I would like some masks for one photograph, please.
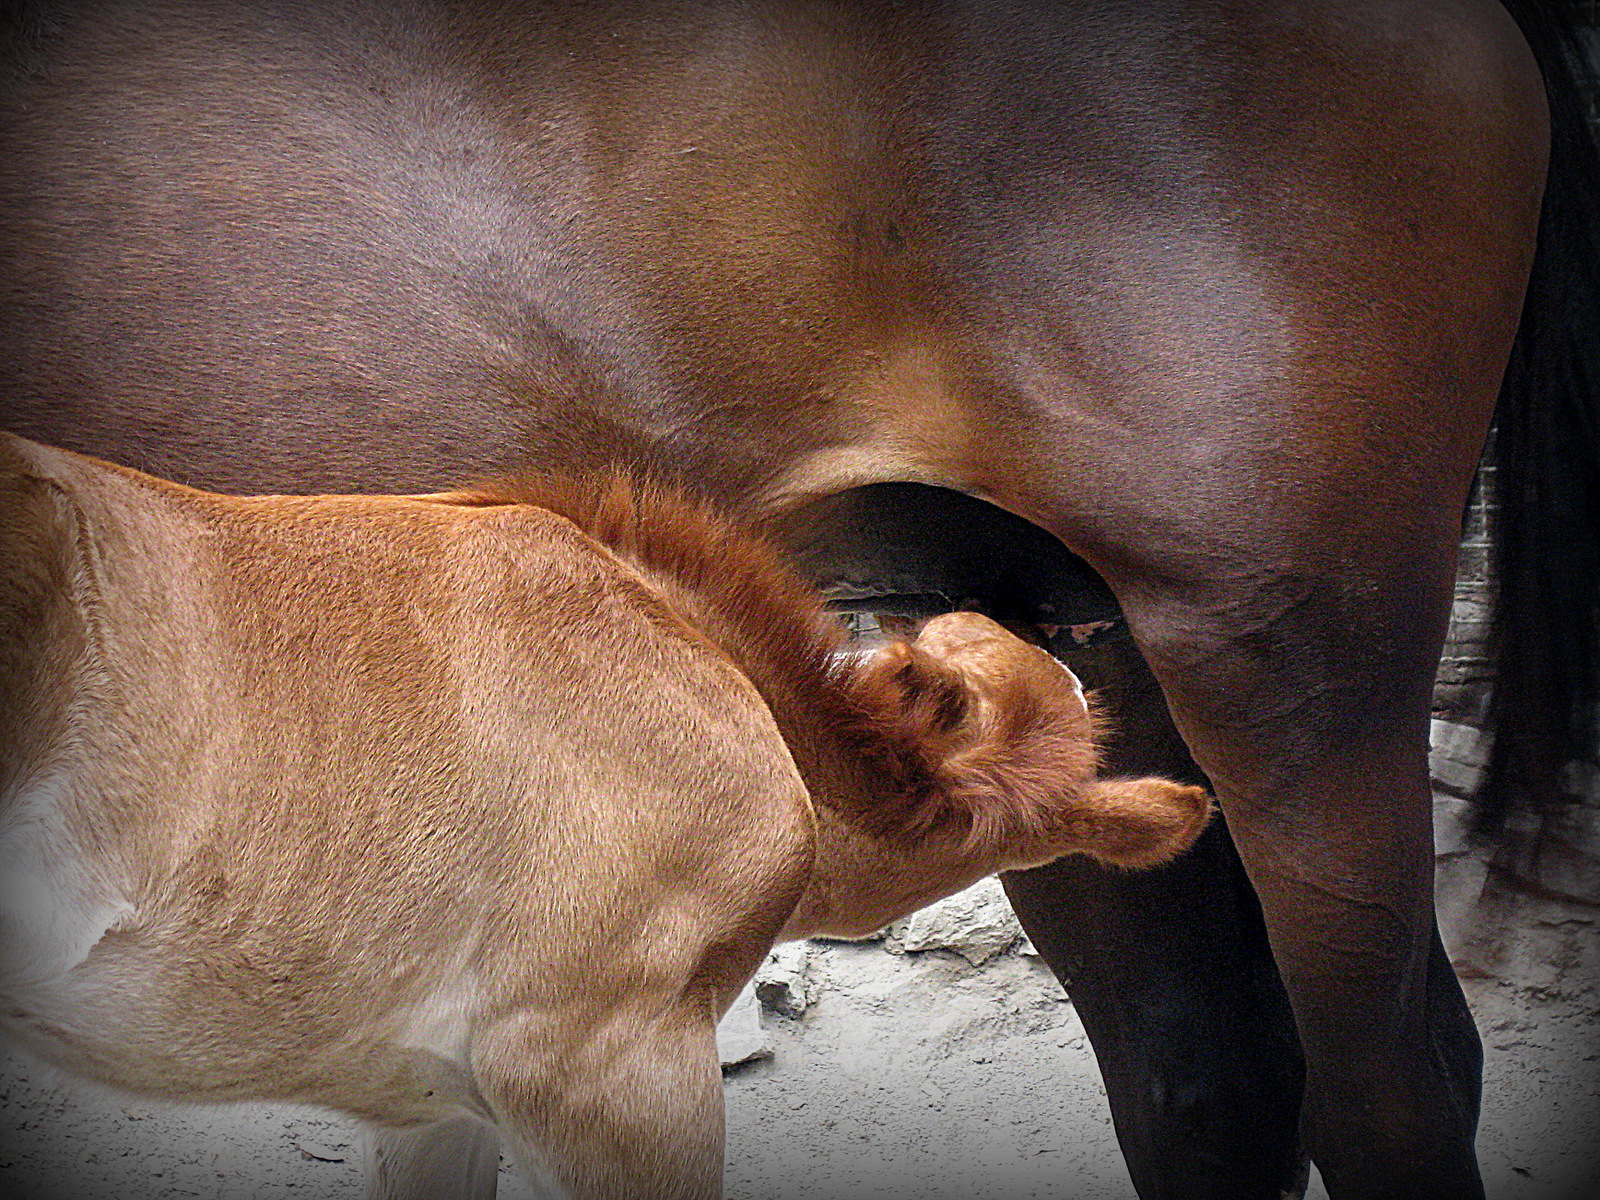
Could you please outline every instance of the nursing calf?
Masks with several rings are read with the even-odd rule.
[[[191,1101],[276,1100],[324,1104],[372,1123],[371,1190],[381,1196],[492,1196],[500,1134],[550,1194],[586,1197],[707,1197],[719,1194],[723,1122],[714,1023],[776,939],[861,934],[988,874],[1077,852],[1134,868],[1168,860],[1198,836],[1211,807],[1203,791],[1157,779],[1097,780],[1092,718],[1071,673],[981,616],[955,613],[872,655],[848,655],[819,602],[766,549],[692,503],[618,477],[426,497],[222,497],[0,435],[0,1026],[63,1069],[151,1095]]]

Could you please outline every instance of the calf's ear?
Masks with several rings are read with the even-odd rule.
[[[963,723],[969,712],[971,701],[967,680],[959,673],[908,642],[896,642],[882,647],[867,664],[866,671],[886,683],[898,702],[900,720],[906,727],[934,735],[948,735]]]
[[[1094,817],[1084,823],[1085,832],[1091,835],[1082,849],[1098,859],[1124,868],[1145,869],[1170,861],[1191,847],[1214,815],[1215,805],[1205,789],[1157,777],[1096,780],[1085,793],[1085,802],[1093,809]]]

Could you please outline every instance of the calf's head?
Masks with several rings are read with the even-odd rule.
[[[865,936],[882,925],[997,871],[1040,865],[1070,853],[1084,853],[1110,865],[1132,869],[1153,867],[1178,856],[1196,840],[1213,810],[1205,790],[1160,778],[1100,779],[1096,718],[1077,678],[1061,663],[984,616],[963,611],[930,620],[914,641],[890,644],[861,666],[861,679],[890,697],[885,741],[894,743],[897,759],[893,788],[914,790],[884,805],[892,819],[875,820],[871,796],[846,803],[817,794],[818,837],[812,883],[785,930],[785,936]]]

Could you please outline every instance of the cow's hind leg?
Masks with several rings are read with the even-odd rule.
[[[1174,587],[1155,604],[1124,602],[1182,730],[1211,779],[1260,902],[1272,948],[1293,1008],[1308,1067],[1300,1130],[1333,1197],[1464,1198],[1482,1194],[1473,1147],[1478,1108],[1479,1042],[1458,984],[1440,948],[1432,906],[1433,854],[1427,744],[1430,686],[1448,612],[1452,557],[1446,536],[1391,552],[1392,531],[1374,530],[1335,561]],[[1363,544],[1389,550],[1388,561],[1360,562]],[[1392,504],[1377,512],[1415,512],[1421,505]]]
[[[1080,856],[1005,877],[1008,893],[1035,945],[1068,989],[1094,1047],[1130,1175],[1144,1200],[1169,1197],[1273,1200],[1302,1190],[1306,1164],[1296,1139],[1304,1066],[1286,995],[1272,959],[1260,908],[1220,818],[1183,859],[1153,872],[1115,872]],[[1158,774],[1205,783],[1173,726],[1158,688],[1136,649],[1127,640],[1073,653],[1068,661],[1112,718],[1113,739],[1106,748],[1110,773]]]
[[[499,1133],[491,1126],[475,1118],[468,1117],[401,1131],[369,1124],[364,1129],[367,1200],[492,1200],[496,1196],[500,1145]]]

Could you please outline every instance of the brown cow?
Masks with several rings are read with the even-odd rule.
[[[1191,845],[1210,815],[1205,792],[1160,779],[1097,781],[1092,718],[1076,679],[1046,655],[978,614],[954,613],[871,655],[841,654],[842,634],[772,552],[699,506],[616,474],[567,488],[531,485],[433,497],[222,497],[6,436],[0,443],[0,938],[0,1026],[55,1064],[104,1083],[186,1101],[268,1099],[326,1104],[374,1124],[374,1196],[493,1195],[498,1128],[552,1196],[717,1196],[723,1143],[714,1023],[777,938],[862,934],[987,874],[1081,852],[1123,867],[1159,864]]]
[[[1062,651],[1118,705],[1117,769],[1212,782],[1227,815],[1170,869],[1128,874],[1077,856],[1005,881],[1024,926],[1084,1017],[1134,1186],[1145,1200],[1272,1200],[1301,1191],[1308,1154],[1336,1200],[1460,1200],[1483,1195],[1474,1149],[1483,1050],[1433,917],[1428,700],[1448,619],[1463,507],[1492,418],[1498,526],[1493,797],[1554,794],[1567,757],[1594,757],[1600,631],[1600,162],[1574,78],[1587,62],[1558,0],[72,0],[0,4],[0,428],[212,489],[238,492],[425,491],[504,471],[579,470],[615,459],[682,475],[738,511],[809,523],[825,565],[848,543],[808,505],[871,487],[925,486],[911,534],[858,546],[857,596],[915,595],[1069,629],[1121,614],[1128,643]],[[951,516],[956,492],[1034,534],[986,542],[1005,571],[968,576],[972,531]]]

